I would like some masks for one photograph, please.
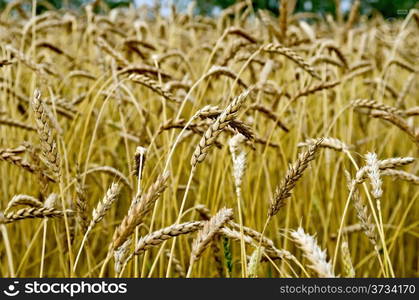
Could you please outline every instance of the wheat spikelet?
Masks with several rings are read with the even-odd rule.
[[[293,97],[291,101],[295,101],[297,99],[301,97],[307,96],[322,90],[330,89],[337,86],[338,85],[343,81],[339,80],[334,80],[336,81],[328,82],[321,82],[313,86],[310,86],[300,91],[294,96]]]
[[[233,175],[236,188],[240,190],[244,173],[246,166],[246,154],[243,150],[237,154],[239,145],[240,144],[244,142],[245,138],[243,135],[239,134],[231,138],[229,142],[229,148],[232,155],[233,165]]]
[[[209,209],[204,205],[203,204],[199,204],[194,207],[194,208],[198,213],[201,219],[204,220],[209,220],[211,217],[211,213]]]
[[[371,153],[367,153],[366,158],[367,174],[370,180],[372,188],[372,194],[376,199],[380,199],[382,195],[383,191],[382,190],[382,182],[380,176],[380,168],[376,153]]]
[[[389,122],[397,127],[406,133],[410,138],[419,148],[419,133],[416,129],[416,128],[410,125],[402,118],[395,114],[382,112],[379,112],[371,114],[373,117],[381,119]]]
[[[193,265],[200,257],[202,254],[208,247],[219,230],[233,217],[233,213],[232,209],[222,208],[209,220],[205,222],[201,230],[199,231],[197,236],[193,243],[192,248],[190,259],[190,263],[189,267],[188,276],[191,274]]]
[[[11,223],[17,221],[25,219],[38,218],[49,218],[60,217],[64,216],[64,212],[55,208],[51,208],[43,207],[39,208],[35,207],[31,207],[29,208],[23,208],[15,212],[10,212],[4,215],[4,219],[0,221],[3,224]],[[65,213],[67,215],[72,213],[72,211],[68,210]]]
[[[124,41],[125,44],[139,45],[150,50],[155,51],[158,49],[152,44],[144,40],[141,40],[133,38],[129,38]]]
[[[175,97],[172,93],[164,89],[163,88],[158,82],[142,74],[130,74],[129,79],[136,83],[138,83],[149,88],[167,100],[172,101],[177,103],[181,102],[180,100]]]
[[[336,150],[337,151],[347,151],[350,147],[343,142],[338,139],[329,137],[324,137],[320,143],[319,143],[319,147],[322,147]],[[314,145],[318,143],[320,139],[308,139],[303,142],[297,144],[298,147],[305,147],[309,146]]]
[[[238,40],[233,40],[232,44],[229,47],[225,54],[220,61],[220,66],[226,66],[230,60],[232,60],[239,51],[247,46],[251,45],[250,44],[247,40],[237,39]]]
[[[386,112],[391,114],[395,114],[399,116],[403,116],[404,112],[401,110],[397,108],[381,103],[379,103],[376,101],[368,99],[359,99],[351,101],[351,105],[354,107],[359,107],[371,109]]]
[[[238,111],[249,94],[252,89],[249,89],[244,92],[238,96],[234,98],[231,102],[215,120],[209,127],[201,139],[196,148],[193,154],[191,161],[191,165],[194,167],[199,163],[201,163],[205,158],[210,148],[214,143],[216,139],[226,126],[235,118]]]
[[[75,188],[76,190],[76,199],[75,203],[77,214],[82,231],[84,234],[87,230],[89,225],[89,218],[87,212],[87,208],[86,191],[83,185],[82,179],[80,175],[78,169],[78,165],[77,167],[77,172]]]
[[[419,185],[419,176],[414,175],[414,174],[399,170],[387,169],[383,171],[382,170],[381,175],[386,176],[391,176],[394,178],[410,182],[416,185]]]
[[[204,225],[204,221],[192,221],[178,224],[174,224],[164,228],[158,230],[148,234],[140,238],[136,244],[135,249],[133,253],[127,256],[123,264],[125,266],[135,255],[139,255],[151,248],[155,247],[170,239],[174,238],[178,236],[195,232],[199,230]],[[124,267],[121,268],[124,269]]]
[[[308,150],[299,154],[298,158],[294,164],[290,166],[286,174],[285,178],[280,185],[276,188],[273,200],[271,202],[268,213],[268,217],[272,217],[277,214],[281,207],[285,206],[285,200],[291,196],[291,192],[294,187],[303,174],[303,173],[308,166],[309,162],[313,160],[318,149],[323,140],[324,139],[319,139],[315,144],[309,146]]]
[[[128,178],[120,171],[113,167],[109,166],[96,166],[98,167],[93,167],[88,169],[83,175],[86,175],[91,174],[96,172],[100,172],[111,175],[117,178],[126,186],[131,190],[132,190],[132,187]]]
[[[16,195],[9,201],[5,210],[5,213],[13,207],[21,205],[26,205],[31,207],[35,207],[39,208],[43,206],[43,203],[33,196],[20,194],[21,195]]]
[[[98,37],[95,41],[96,43],[99,47],[113,58],[114,58],[117,64],[122,67],[127,67],[125,66],[129,65],[129,61],[125,59],[122,55],[112,48],[109,44],[104,38],[100,37]]]
[[[192,233],[199,230],[204,225],[202,221],[194,221],[190,222],[187,222],[179,224],[174,224],[146,235],[139,240],[136,245],[134,253],[138,255],[145,251],[149,249],[157,246],[161,244],[165,241],[174,237],[181,235]]]
[[[186,274],[184,269],[180,261],[177,257],[171,257],[175,272],[178,273],[179,277],[182,278],[186,277]],[[165,254],[169,259],[170,255],[170,251],[166,250],[165,253]]]
[[[27,124],[10,118],[4,117],[0,117],[0,124],[19,128],[30,131],[36,131],[36,128],[32,126]]]
[[[341,62],[343,67],[346,69],[350,68],[349,67],[347,60],[339,47],[340,46],[337,46],[335,42],[330,40],[326,40],[328,41],[323,42],[320,47],[319,52],[322,53],[324,49],[327,49],[334,52],[337,56]]]
[[[95,225],[101,221],[117,199],[120,192],[120,186],[116,183],[112,183],[110,187],[107,191],[106,194],[102,200],[97,205],[95,209],[93,209],[92,214],[92,219],[89,224],[88,228],[86,231],[85,235],[88,235],[91,231]]]
[[[42,22],[44,23],[35,26],[35,31],[40,32],[41,32],[48,29],[55,29],[53,28],[58,27],[67,26],[71,21],[68,19],[65,19],[61,20],[51,20],[47,22]]]
[[[227,28],[225,34],[228,35],[236,35],[242,37],[251,43],[258,43],[258,40],[249,33],[244,30],[243,28],[235,27],[229,27],[231,28]]]
[[[39,90],[36,90],[32,99],[31,104],[35,116],[38,134],[40,139],[43,157],[48,167],[53,173],[56,178],[59,178],[60,174],[60,157],[58,151],[56,142],[54,138],[52,130],[50,128],[49,124],[51,121],[49,120],[47,112],[41,99],[41,94]]]
[[[349,234],[357,232],[364,230],[363,229],[360,223],[356,223],[354,224],[353,224],[343,227],[341,232],[343,236],[344,235]],[[332,239],[336,239],[337,238],[337,234],[334,233],[330,235]]]
[[[257,272],[258,274],[258,269],[262,256],[263,251],[264,253],[264,249],[265,248],[261,247],[254,250],[249,260],[248,267],[247,266],[248,272],[248,277],[251,278],[256,278],[258,277]]]
[[[415,159],[411,157],[394,157],[396,158],[392,158],[381,160],[377,162],[379,170],[382,171],[389,170],[387,169],[392,169],[412,163]],[[368,166],[364,166],[357,171],[355,178],[355,182],[358,184],[362,183],[368,176],[369,168]]]
[[[278,249],[274,246],[273,242],[265,237],[262,237],[262,245],[265,249],[265,253],[272,259],[287,259],[293,261],[297,261],[294,255],[292,255],[288,250]],[[243,226],[243,229],[245,233],[243,237],[244,242],[256,248],[259,247],[259,243],[261,239],[261,233],[247,227]],[[240,230],[236,230],[229,228],[225,227],[219,230],[221,234],[230,239],[237,241],[241,241],[242,237]],[[235,223],[234,226],[236,228],[241,225]],[[230,221],[229,224],[233,224]]]
[[[242,237],[240,230],[242,227],[244,235],[243,238],[246,243],[253,246],[258,247],[259,242],[265,249],[265,253],[266,251],[272,259],[287,259],[295,261],[295,257],[289,252],[285,250],[280,250],[276,248],[273,241],[264,236],[259,232],[251,228],[244,226],[241,227],[241,225],[232,221],[228,221],[228,225],[232,227],[230,228],[225,227],[221,229],[221,233],[229,238],[240,241]],[[196,211],[197,210],[203,220],[208,220],[211,218],[211,214],[208,208],[201,204],[194,207]]]
[[[220,238],[220,234],[217,234],[210,245],[212,254],[213,261],[215,266],[215,268],[220,277],[223,277],[224,271],[224,262],[222,257],[223,255],[221,247],[219,246],[221,241]]]
[[[259,16],[261,21],[267,28],[269,32],[279,40],[281,40],[281,32],[277,29],[276,22],[274,22],[272,17],[271,16],[267,11],[263,10],[259,10],[258,13]]]
[[[163,193],[166,187],[166,183],[169,176],[169,172],[166,172],[158,177],[155,183],[148,189],[146,193],[142,194],[136,205],[132,207],[119,226],[115,231],[111,247],[115,249],[122,245],[133,232],[135,228],[141,223],[146,215],[152,208],[154,204],[162,193]]]
[[[289,13],[288,8],[288,1],[284,1],[282,0],[280,1],[279,20],[279,24],[281,37],[281,41],[284,42],[285,42],[287,37],[288,17]]]
[[[120,186],[116,183],[112,183],[110,187],[107,191],[103,199],[98,203],[96,207],[92,212],[92,218],[85,232],[78,252],[74,263],[73,270],[75,271],[83,249],[83,247],[87,240],[94,226],[99,223],[110,209],[112,205],[117,199],[119,195],[120,191]]]
[[[131,66],[131,65],[127,67],[118,72],[118,73],[122,75],[125,74],[129,74],[133,73],[138,74],[150,74],[157,78],[160,76],[163,80],[169,80],[173,78],[170,74],[166,73],[160,69],[157,68],[152,66],[146,65],[135,65]]]
[[[283,55],[289,59],[293,61],[313,77],[320,80],[322,79],[320,77],[313,68],[299,55],[292,50],[280,44],[268,44],[263,47],[262,50],[266,52],[277,53]]]
[[[13,54],[14,57],[25,65],[30,69],[39,74],[42,76],[45,76],[47,72],[46,71],[45,66],[35,63],[24,54],[19,51],[12,46],[10,45],[6,45],[5,48],[8,51]]]
[[[129,255],[129,252],[131,244],[131,239],[129,239],[123,243],[117,250],[115,250],[113,254],[115,263],[114,264],[114,269],[116,274],[120,274],[123,269],[124,262],[125,262]]]
[[[415,160],[415,158],[411,157],[393,157],[395,158],[391,158],[378,161],[380,170],[391,169],[402,166],[410,164],[414,162]]]
[[[304,251],[305,257],[309,260],[311,264],[309,267],[315,271],[316,271],[320,278],[321,277],[330,278],[335,276],[331,266],[330,262],[327,262],[326,250],[322,250],[317,244],[317,240],[312,236],[304,232],[303,228],[299,227],[296,231],[291,232],[292,239],[296,242],[298,247]]]
[[[376,232],[374,223],[371,222],[371,215],[368,214],[368,207],[363,205],[363,204],[360,197],[355,185],[355,181],[354,181],[351,188],[355,191],[353,191],[354,206],[356,210],[358,219],[359,219],[362,228],[365,234],[374,246],[376,246],[378,241],[377,233]]]
[[[16,155],[16,149],[0,149],[0,160],[2,160],[13,164],[22,168],[31,173],[35,173],[36,169],[36,168],[27,162],[21,157]],[[25,147],[20,147],[17,149],[23,149],[24,152]]]
[[[248,88],[247,84],[235,73],[227,67],[221,66],[212,66],[210,70],[206,73],[204,77],[207,78],[212,76],[223,75],[228,77],[234,80],[237,80],[237,83],[241,86],[246,89]]]
[[[231,119],[233,120],[230,120],[226,128],[226,130],[230,131],[234,134],[238,133],[243,135],[244,136],[249,140],[253,140],[255,139],[255,135],[252,129],[249,125],[242,121],[235,119]],[[221,115],[223,111],[212,107],[207,110],[201,113],[200,115],[201,119],[207,118],[214,119],[215,119]]]
[[[344,268],[346,278],[354,278],[355,276],[355,271],[353,266],[348,244],[345,240],[341,245],[342,260]]]

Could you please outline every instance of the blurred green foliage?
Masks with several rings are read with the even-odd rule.
[[[404,17],[409,9],[419,8],[419,4],[418,0],[361,0],[361,12],[368,15],[377,12],[381,13],[385,18],[391,18]],[[349,8],[354,0],[298,0],[294,12],[314,12],[322,14],[330,14],[335,15],[336,11],[336,5],[342,4],[343,7]],[[211,15],[219,9],[226,8],[242,0],[196,0],[196,12],[200,14]],[[64,7],[71,8],[77,8],[88,2],[98,2],[100,1],[76,0],[38,0],[38,11],[41,12],[52,7],[59,9]],[[275,14],[278,14],[280,0],[251,0],[255,10],[260,9],[266,9],[271,11]],[[127,6],[131,3],[136,2],[133,0],[101,0],[108,8],[113,8],[123,6]],[[172,0],[176,5],[182,8],[186,7],[192,0]],[[0,10],[11,0],[0,0]],[[24,0],[29,7],[32,0]],[[154,4],[157,0],[149,0],[150,4]],[[95,5],[99,11],[102,5]],[[167,2],[170,0],[163,0],[160,2]]]
[[[130,5],[134,1],[130,0],[102,0],[100,4],[98,1],[74,0],[37,0],[37,13],[40,13],[46,10],[54,8],[56,9],[65,8],[69,8],[76,9],[89,2],[96,3],[95,7],[99,10],[104,6],[100,5],[103,4],[110,9],[117,7]],[[7,4],[11,2],[10,0],[0,0],[0,9],[3,9]],[[23,0],[23,4],[29,8],[31,6],[32,0]]]
[[[371,14],[375,12],[380,12],[384,17],[391,18],[404,17],[409,9],[417,7],[419,2],[416,0],[361,0],[361,12],[364,14]],[[343,7],[350,7],[354,0],[298,0],[295,9],[296,12],[314,12],[322,14],[330,14],[335,15],[336,11],[336,5],[342,4]],[[199,13],[205,14],[209,14],[213,11],[214,7],[225,8],[237,2],[234,0],[197,0],[197,9]],[[275,14],[278,14],[280,0],[254,0],[252,1],[254,9],[267,9],[271,11]]]

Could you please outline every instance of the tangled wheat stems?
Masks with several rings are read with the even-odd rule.
[[[248,277],[415,276],[417,269],[415,264],[418,184],[417,167],[409,157],[417,155],[417,54],[413,51],[417,43],[417,9],[405,19],[389,22],[379,16],[360,17],[358,0],[352,7],[348,21],[293,12],[292,1],[281,1],[280,17],[252,9],[250,1],[241,2],[214,18],[176,11],[168,18],[145,8],[112,10],[97,14],[99,1],[88,5],[83,13],[58,11],[38,14],[26,12],[31,3],[11,2],[2,14],[2,40],[5,52],[0,64],[0,162],[2,202],[0,257],[0,273],[5,276],[154,277]],[[201,228],[223,207],[233,207],[235,221],[215,222],[212,230]],[[238,95],[254,84],[248,103],[227,117],[223,113]],[[121,185],[121,192],[112,208],[101,201],[114,181]],[[351,184],[347,188],[345,170]],[[170,171],[163,185],[161,178]]]

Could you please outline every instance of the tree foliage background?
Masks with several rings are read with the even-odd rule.
[[[361,12],[364,14],[371,14],[375,12],[380,12],[385,18],[391,18],[404,17],[409,9],[415,8],[419,8],[419,0],[361,0]],[[297,0],[295,12],[314,12],[322,14],[330,14],[335,15],[337,7],[341,7],[341,4],[345,4],[349,8],[354,0]],[[245,0],[196,0],[196,13],[210,15],[219,9],[225,8],[237,2]],[[86,0],[39,0],[37,3],[39,11],[54,8],[59,9],[64,7],[71,8],[77,8],[89,2],[100,2],[97,0],[90,1]],[[279,11],[280,0],[247,0],[252,2],[254,9],[266,9],[277,15]],[[108,8],[112,8],[120,6],[127,6],[135,2],[135,0],[101,0]],[[186,7],[192,0],[172,0],[174,4],[181,9]],[[171,0],[145,0],[151,5],[161,2],[168,2]],[[0,0],[0,8],[4,8],[10,0]],[[22,0],[30,5],[32,0]]]
[[[69,8],[76,9],[80,7],[84,4],[91,2],[96,2],[99,4],[100,1],[94,0],[93,1],[79,0],[37,0],[37,11],[40,12],[51,9]],[[101,2],[109,8],[113,8],[121,6],[127,6],[134,2],[133,0],[101,0]],[[7,0],[0,0],[0,9],[3,9],[8,3],[13,1]],[[28,7],[31,7],[32,0],[24,0],[21,2],[27,3]],[[101,5],[97,5],[98,8]]]
[[[405,11],[419,6],[418,1],[416,0],[361,0],[361,12],[364,14],[371,14],[374,12],[380,12],[384,17],[389,18],[394,17],[394,18],[406,16]],[[349,8],[354,0],[298,0],[295,9],[296,12],[314,12],[324,14],[330,14],[335,15],[337,6],[338,8],[342,4],[346,4]],[[211,13],[214,7],[225,8],[237,2],[236,0],[197,0],[197,8],[200,13],[209,14]],[[267,9],[271,11],[275,14],[277,14],[279,10],[279,4],[281,0],[251,0],[255,9]],[[184,0],[180,2],[189,2],[188,0]]]

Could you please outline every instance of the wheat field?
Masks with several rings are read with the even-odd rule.
[[[417,162],[419,135],[417,127],[418,106],[419,12],[413,8],[403,20],[386,20],[378,15],[368,18],[358,13],[359,1],[355,1],[348,16],[333,17],[296,13],[283,0],[279,18],[263,10],[254,11],[248,0],[233,5],[214,18],[194,15],[192,5],[183,13],[173,8],[167,17],[157,11],[131,8],[108,10],[98,0],[76,11],[50,10],[37,15],[18,0],[10,3],[0,14],[1,59],[0,64],[0,276],[8,277],[419,277],[419,216]]]

